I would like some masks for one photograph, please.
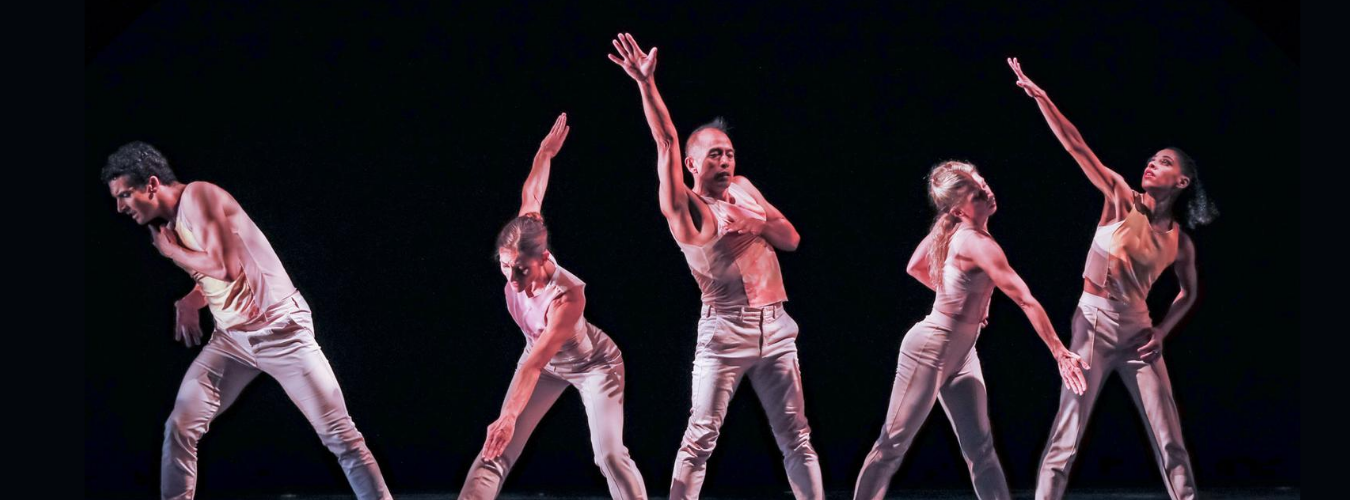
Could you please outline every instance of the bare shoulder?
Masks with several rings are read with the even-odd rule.
[[[219,186],[206,181],[196,181],[188,183],[184,189],[184,198],[190,202],[198,205],[223,203],[227,204],[234,203],[234,199],[229,193]]]
[[[972,230],[965,232],[968,234],[961,243],[961,247],[958,251],[969,256],[973,259],[979,261],[984,261],[988,259],[1002,259],[1004,254],[1000,246],[991,235],[980,231]]]
[[[1178,243],[1177,260],[1189,260],[1194,258],[1195,252],[1195,248],[1191,238],[1187,233],[1179,228],[1177,228],[1178,234]]]
[[[745,190],[753,197],[760,201],[764,201],[764,197],[754,184],[746,177],[738,175],[732,177],[732,183]]]
[[[741,175],[737,175],[732,177],[732,183],[744,188],[757,192],[757,189],[755,187],[747,177]]]

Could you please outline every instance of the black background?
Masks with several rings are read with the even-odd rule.
[[[1166,355],[1200,487],[1298,484],[1299,376],[1272,357],[1274,347],[1296,351],[1299,343],[1287,208],[1295,205],[1293,190],[1269,189],[1297,174],[1298,64],[1243,14],[1223,3],[888,6],[662,5],[358,6],[189,5],[164,1],[86,56],[86,491],[154,494],[163,426],[182,375],[195,353],[171,342],[172,303],[192,282],[150,247],[148,234],[117,213],[97,175],[106,155],[128,140],[146,140],[164,151],[182,179],[212,181],[231,191],[271,240],[313,310],[321,344],[339,376],[349,408],[395,491],[457,490],[500,403],[523,341],[501,302],[502,279],[491,259],[493,236],[514,213],[533,151],[558,112],[567,111],[573,130],[557,160],[545,208],[559,262],[588,282],[588,317],[623,347],[628,366],[626,441],[653,495],[663,495],[687,414],[698,291],[656,208],[654,153],[634,83],[604,57],[619,30],[662,49],[657,79],[681,133],[718,114],[732,121],[739,166],[802,233],[801,249],[780,255],[792,314],[803,327],[799,343],[808,410],[828,489],[849,489],[884,416],[900,338],[931,307],[931,293],[904,274],[903,265],[932,218],[920,180],[934,162],[953,157],[977,163],[1001,201],[990,228],[1064,335],[1081,287],[1081,269],[1101,199],[1060,147],[1002,60],[1014,54],[1081,130],[1099,156],[1136,185],[1147,158],[1162,146],[1179,145],[1195,157],[1223,214],[1215,225],[1195,232],[1203,294],[1192,318],[1168,341]],[[340,469],[275,383],[261,377],[201,442],[200,489],[212,491],[344,491]],[[1015,305],[999,295],[980,344],[998,450],[1012,488],[1029,488],[1056,405],[1058,378],[1048,355]],[[1162,486],[1142,426],[1123,386],[1113,380],[1100,400],[1075,469],[1074,486]],[[581,402],[569,394],[537,430],[506,489],[604,493],[603,480],[591,461]],[[735,400],[709,470],[705,492],[787,490],[779,456],[752,390]],[[968,487],[968,477],[945,417],[936,409],[894,480],[903,487]],[[1175,279],[1166,274],[1149,301],[1158,319],[1176,292]]]

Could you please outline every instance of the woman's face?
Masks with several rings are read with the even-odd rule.
[[[1179,155],[1171,149],[1164,149],[1157,152],[1149,161],[1142,178],[1141,185],[1145,190],[1154,189],[1165,189],[1169,188],[1180,190],[1189,185],[1190,179],[1184,175],[1181,165]]]
[[[516,292],[524,290],[530,285],[542,279],[544,275],[544,257],[522,257],[514,249],[502,248],[499,252],[499,262],[501,271]]]
[[[962,215],[968,216],[974,221],[983,221],[997,211],[997,206],[995,196],[985,180],[981,175],[975,173],[971,175],[977,183],[978,189],[969,195],[965,202],[953,208],[953,212]]]

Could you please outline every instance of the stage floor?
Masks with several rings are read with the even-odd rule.
[[[1204,498],[1211,500],[1255,500],[1260,499],[1291,500],[1301,498],[1301,491],[1296,488],[1253,488],[1249,489],[1206,489],[1201,492]],[[1109,499],[1142,500],[1168,500],[1165,490],[1157,489],[1083,489],[1070,492],[1065,500],[1105,500]],[[973,491],[949,490],[893,490],[886,498],[917,500],[942,500],[975,499]],[[205,499],[228,500],[352,500],[351,495],[308,495],[298,494],[229,496],[201,492],[199,496]],[[553,495],[542,493],[510,493],[501,495],[499,500],[608,500],[606,496],[585,496]],[[701,497],[708,500],[751,500],[767,498],[792,499],[790,492],[784,491],[779,494],[753,495],[714,495]],[[456,500],[455,493],[410,493],[396,495],[397,500]],[[850,491],[831,491],[826,494],[829,500],[850,498]],[[1014,499],[1030,499],[1034,493],[1030,490],[1014,490]]]

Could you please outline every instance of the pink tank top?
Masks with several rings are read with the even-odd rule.
[[[1134,193],[1134,204],[1122,220],[1097,228],[1088,255],[1083,277],[1100,287],[1106,289],[1110,298],[1131,305],[1144,306],[1149,291],[1152,285],[1165,269],[1175,261],[1179,237],[1175,222],[1170,230],[1163,232],[1154,230],[1148,218],[1137,207],[1140,200],[1140,193]]]
[[[195,272],[191,275],[199,284],[214,320],[216,328],[223,329],[246,325],[262,318],[265,310],[297,291],[268,240],[242,209],[228,219],[226,230],[232,232],[242,239],[243,245],[241,256],[243,273],[232,282],[223,281]],[[195,189],[221,189],[213,185],[192,187],[195,182],[183,191],[173,228],[186,248],[196,251],[203,251],[198,232],[206,219],[194,197]],[[222,190],[222,196],[229,195]]]
[[[775,250],[763,237],[740,233],[727,233],[726,228],[732,219],[756,218],[762,221],[767,220],[766,211],[746,191],[735,184],[730,184],[727,192],[733,201],[727,202],[700,195],[712,210],[718,234],[710,241],[702,245],[688,245],[677,241],[702,292],[702,303],[717,307],[762,307],[787,300],[779,265]]]
[[[934,309],[965,322],[981,322],[987,315],[988,309],[995,285],[987,273],[977,267],[967,271],[961,271],[954,263],[955,257],[968,237],[976,233],[975,229],[967,227],[958,230],[952,237],[942,271],[942,287],[936,292]]]
[[[547,326],[547,315],[551,305],[557,297],[571,289],[582,289],[586,284],[576,276],[558,265],[554,257],[551,253],[548,258],[555,265],[555,270],[547,285],[532,297],[527,296],[524,291],[515,291],[508,282],[504,290],[508,310],[526,338],[527,349],[532,348]],[[583,315],[571,329],[573,333],[572,338],[564,343],[555,360],[562,356],[570,358],[593,351],[595,338],[599,335],[599,330],[588,322]],[[591,335],[591,330],[596,330],[596,335]]]

